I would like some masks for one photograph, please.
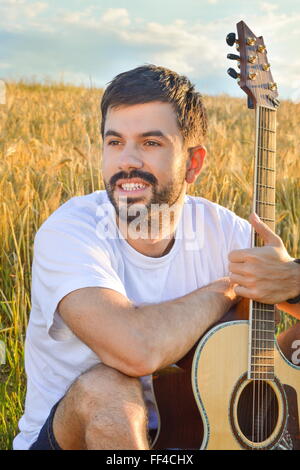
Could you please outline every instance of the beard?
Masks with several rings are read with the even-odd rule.
[[[157,233],[161,234],[165,226],[167,227],[169,223],[173,224],[175,214],[178,210],[176,205],[182,195],[185,181],[186,168],[185,163],[176,173],[175,177],[171,179],[164,186],[160,187],[155,176],[149,173],[143,172],[139,170],[134,170],[130,173],[120,172],[112,177],[109,182],[104,181],[108,197],[116,212],[119,223],[127,224],[127,227],[137,221],[137,225],[143,226],[143,231],[147,230],[147,235]],[[149,184],[152,192],[150,199],[147,203],[143,203],[144,197],[120,197],[117,201],[114,194],[118,179],[129,179],[131,178],[140,178]]]

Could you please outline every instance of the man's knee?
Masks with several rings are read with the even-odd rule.
[[[144,402],[141,384],[139,379],[127,376],[103,364],[98,364],[80,375],[70,387],[56,410],[53,427],[56,438],[63,449],[82,449],[89,445],[93,448],[92,442],[97,442],[98,448],[107,448],[100,445],[107,445],[105,436],[108,432],[112,433],[107,442],[122,442],[125,447],[137,442],[140,435],[145,436],[147,425],[147,410]],[[100,440],[95,438],[96,433],[100,434]],[[129,441],[124,443],[124,434]],[[122,436],[117,434],[122,431]],[[145,437],[143,443],[147,442]]]
[[[95,417],[95,413],[104,412],[108,413],[112,408],[115,412],[119,409],[120,413],[124,412],[127,414],[131,412],[136,414],[140,413],[142,415],[146,413],[146,409],[143,397],[143,393],[141,383],[138,378],[130,377],[112,368],[100,363],[80,375],[74,383],[69,392],[72,397],[77,413],[83,418],[88,420]]]

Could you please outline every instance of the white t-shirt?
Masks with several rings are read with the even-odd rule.
[[[136,305],[143,303],[158,303],[180,297],[221,277],[228,275],[228,253],[234,249],[250,247],[250,224],[225,208],[200,197],[186,196],[183,208],[176,230],[175,241],[169,253],[159,258],[148,257],[138,252],[129,245],[113,222],[114,210],[107,197],[106,191],[97,191],[84,196],[73,197],[56,210],[42,225],[35,236],[31,295],[32,307],[25,341],[25,368],[27,376],[27,391],[24,414],[19,422],[20,433],[14,439],[13,449],[28,449],[36,439],[52,407],[65,393],[74,380],[83,372],[101,361],[95,353],[72,333],[57,312],[57,305],[64,296],[76,289],[95,286],[113,289],[128,297]],[[150,397],[145,384],[145,396]]]

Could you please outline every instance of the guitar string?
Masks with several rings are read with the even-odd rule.
[[[273,187],[273,197],[272,201],[274,205],[273,207],[274,227],[275,232],[276,224],[276,184],[276,110],[271,110],[270,112],[272,124],[272,129],[273,133],[269,135],[272,136],[272,141],[273,159],[273,169],[274,169],[271,186]],[[275,349],[274,351],[275,343],[275,313],[276,309],[273,305],[272,312],[272,321],[273,319],[272,326],[272,368],[274,379],[275,377],[275,363],[274,359]],[[273,400],[273,404],[272,411],[274,418],[275,416],[275,400]]]
[[[277,133],[277,127],[276,129],[277,121],[277,113],[276,108],[273,112],[273,127],[274,135],[273,133],[274,143],[274,151],[275,149],[274,158],[274,170],[275,168],[273,184],[274,188],[274,202],[276,205],[276,186],[277,164],[277,139],[276,141]],[[275,378],[275,329],[276,319],[275,315],[276,311],[276,307],[274,307],[274,335],[273,354],[273,358],[274,376],[274,380]],[[274,400],[274,414],[277,405],[275,399]],[[275,206],[275,221],[276,219],[276,207],[278,206]]]
[[[258,303],[254,302],[255,311],[252,312],[254,320],[254,327],[252,331],[254,335],[255,339],[255,351],[254,355],[258,357],[253,361],[256,365],[253,368],[254,372],[253,376],[254,400],[253,417],[254,427],[253,431],[254,437],[254,442],[258,442],[259,426],[259,414],[260,392],[259,373],[257,373],[259,366],[259,358],[260,354],[258,333],[257,324]],[[255,212],[260,215],[259,207],[259,203],[258,203],[262,187],[257,184],[258,182],[261,183],[261,172],[260,157],[261,135],[260,129],[261,125],[261,108],[262,107],[258,106],[257,129],[257,160],[256,164],[258,168],[256,174],[256,189]],[[254,246],[258,246],[258,238],[256,233],[254,233]]]
[[[269,313],[268,304],[253,302],[255,310],[251,312],[254,319],[254,326],[251,331],[254,333],[255,355],[258,356],[254,362],[254,368],[252,418],[252,440],[256,442],[265,440],[272,430],[272,415],[271,411],[275,412],[275,403],[272,399],[272,390],[268,383],[271,374],[274,369],[274,344],[270,345],[270,339],[269,334],[272,328],[266,320],[269,319]],[[271,131],[275,131],[273,116],[273,111],[258,105],[257,109],[259,114],[257,119],[258,127],[257,132],[259,132],[258,137],[257,162],[258,168],[256,180],[256,212],[266,221],[275,222],[274,215],[275,206],[264,204],[270,199],[271,204],[274,204],[273,197],[268,198],[269,192],[274,191],[268,186],[275,187],[274,178],[269,178],[268,168],[273,169],[272,155],[270,149],[270,143]],[[262,242],[255,233],[255,246],[263,246]],[[264,89],[263,82],[260,78],[259,88]],[[261,71],[259,65],[257,65],[259,77],[261,78]],[[269,409],[270,403],[272,401],[272,409]],[[253,354],[253,340],[251,346]],[[272,317],[274,327],[274,314]],[[261,313],[260,318],[257,312]],[[271,365],[269,360],[271,357]],[[267,183],[271,180],[270,184]]]
[[[257,414],[256,418],[257,422],[257,431],[256,442],[259,442],[260,438],[261,418],[260,411],[261,413],[261,382],[260,378],[261,374],[261,369],[260,365],[261,357],[261,334],[258,323],[258,319],[260,315],[260,305],[261,304],[257,303],[256,318],[256,322],[258,342],[258,375],[257,373],[258,379],[258,393]],[[263,116],[263,109],[261,106],[260,110],[259,129],[259,149],[258,153],[259,175],[260,184],[263,184],[262,177],[262,173],[261,148],[263,144],[263,135],[261,131],[262,120]],[[261,217],[261,208],[259,202],[257,202],[257,212]],[[256,235],[256,245],[259,246],[260,244],[259,237],[260,236]],[[264,187],[260,186],[260,192],[263,193],[263,188]],[[261,193],[257,201],[259,201],[262,195]]]
[[[270,407],[272,398],[272,392],[269,388],[269,393],[267,394],[268,398],[268,407],[267,411],[269,419],[268,420],[269,427],[268,431],[268,435],[270,435],[272,428],[272,416]],[[272,116],[273,112],[270,110],[268,110],[268,129],[273,129],[272,128]],[[268,168],[273,168],[273,161],[272,152],[268,151]],[[269,206],[268,213],[272,215],[270,218],[274,220],[275,224],[275,214],[274,212],[275,206]],[[270,140],[271,136],[271,131],[269,130],[267,135],[268,135],[268,144],[267,148],[273,151],[273,148]],[[269,334],[269,338],[272,339],[273,326],[273,322],[269,324],[271,327],[268,333],[272,332]],[[268,356],[272,357],[272,351],[268,352]],[[273,194],[271,199],[270,197],[270,201],[273,205]],[[268,369],[273,371],[273,367],[268,367]],[[269,177],[266,182],[267,185],[270,179]],[[272,348],[272,342],[271,345],[270,351]],[[270,363],[273,363],[271,358]],[[274,186],[271,183],[270,186]],[[267,361],[269,364],[269,360]],[[273,320],[273,314],[272,317]]]
[[[253,369],[252,375],[253,387],[253,391],[252,428],[252,441],[255,442],[257,441],[257,430],[258,426],[257,419],[257,413],[256,409],[258,401],[256,395],[259,389],[256,385],[256,381],[257,369],[257,364]],[[256,190],[255,209],[255,213],[258,209],[257,205],[258,205],[257,201],[259,200],[259,188],[258,184],[260,170],[259,165],[259,155],[260,135],[259,131],[260,123],[260,106],[257,109],[258,116],[257,117],[257,130],[256,128],[257,136],[257,143],[258,147],[257,150],[256,173],[256,185],[255,192]],[[252,309],[252,320],[254,320],[254,325],[252,325],[252,339],[254,337],[254,341],[252,340],[252,346],[254,342],[255,354],[252,348],[252,352],[253,355],[258,355],[259,351],[257,342],[256,323],[256,303],[257,302],[253,301],[254,311]],[[254,246],[258,245],[257,244],[257,237],[254,231]],[[252,364],[252,357],[251,362]]]
[[[266,378],[264,387],[265,401],[264,418],[264,422],[266,426],[266,431],[264,437],[268,437],[268,404],[269,400],[268,385],[268,381]],[[265,148],[268,149],[264,151],[265,153],[266,168],[270,168],[269,165],[269,130],[264,131],[265,141]],[[268,201],[267,187],[268,177],[268,171],[270,170],[265,170],[265,182],[266,186],[265,191],[265,202]],[[264,211],[265,217],[268,219],[273,217],[269,217],[270,212],[270,207],[265,204]],[[269,111],[270,110],[266,109],[266,117],[265,121],[267,130],[269,128]],[[266,330],[264,334],[267,340],[269,339],[268,328],[262,329]],[[269,376],[269,365],[263,369],[268,371],[266,375],[267,379]],[[267,306],[265,306],[265,307],[264,321],[267,317],[267,313],[266,312]],[[269,356],[269,346],[267,351],[265,351],[265,355]],[[264,359],[263,362],[268,364],[268,359]],[[262,324],[267,325],[265,321]],[[269,340],[267,344],[269,345]]]
[[[264,148],[263,152],[265,152],[264,158],[264,162],[263,164],[266,168],[264,177],[265,189],[265,194],[264,203],[268,200],[267,188],[268,176],[268,172],[267,168],[269,168],[269,135],[267,130],[263,132],[264,136]],[[268,381],[267,379],[269,375],[268,373],[264,375],[266,375],[266,379],[264,383],[265,408],[263,413],[263,417],[266,428],[266,432],[264,437],[268,437],[268,414],[267,409],[269,397],[268,394]],[[266,108],[265,113],[264,125],[266,129],[269,129],[269,110]],[[266,219],[273,218],[269,216],[269,210],[265,203],[264,211],[264,215]],[[266,349],[268,337],[268,332],[267,327],[265,333],[264,331],[264,336],[266,340],[264,346]],[[267,307],[264,303],[264,319],[265,321],[267,316],[266,311]],[[269,345],[265,352],[265,356],[269,354]],[[263,370],[269,371],[268,366]],[[266,325],[266,321],[262,322]],[[265,362],[265,358],[263,362]]]
[[[264,335],[261,326],[261,321],[264,317],[264,304],[259,302],[258,305],[258,309],[256,312],[256,325],[259,345],[258,362],[258,391],[259,399],[258,397],[257,422],[258,432],[256,441],[261,443],[263,435],[263,415],[264,405],[263,401],[264,391],[264,383],[262,380],[262,349],[265,345],[263,338]],[[260,186],[260,193],[257,204],[257,211],[260,217],[264,218],[264,210],[263,205],[260,201],[264,202],[265,196],[263,161],[263,150],[265,142],[264,135],[262,129],[265,118],[265,111],[262,106],[261,109],[259,124],[259,150],[258,154]],[[261,246],[261,240],[257,234],[257,246]]]
[[[254,312],[254,321],[255,347],[259,341],[258,356],[258,368],[255,360],[254,375],[258,375],[257,379],[258,383],[258,394],[257,407],[255,406],[256,396],[256,378],[254,378],[253,395],[254,404],[253,408],[257,413],[257,418],[252,420],[252,426],[256,422],[256,432],[252,428],[252,437],[255,432],[255,441],[261,440],[262,442],[271,433],[272,421],[272,416],[271,411],[275,413],[275,404],[272,398],[272,392],[267,380],[274,369],[274,343],[270,348],[270,339],[269,334],[272,330],[265,325],[270,325],[265,321],[269,318],[268,311],[268,306],[262,302],[260,309],[258,302],[257,306],[259,309]],[[273,162],[270,161],[272,157],[270,150],[270,139],[271,135],[270,130],[275,131],[274,125],[273,112],[267,108],[261,107],[258,108],[259,112],[258,123],[258,142],[259,146],[258,151],[258,159],[257,164],[259,167],[257,174],[257,181],[259,178],[259,187],[257,184],[256,191],[256,211],[265,221],[275,222],[274,215],[275,206],[263,204],[270,199],[271,204],[274,204],[273,197],[268,198],[268,193],[273,190],[267,186],[275,187],[274,178],[270,178],[272,184],[268,184],[268,172],[270,167],[273,171]],[[258,321],[257,314],[260,310],[262,314],[260,325],[258,325]],[[255,240],[257,246],[263,245],[256,235]],[[272,326],[274,326],[274,314],[272,317]],[[258,64],[258,71],[260,77],[261,75],[260,68]],[[268,409],[271,401],[273,405],[271,409]],[[259,87],[263,88],[261,79]],[[269,358],[271,358],[271,368],[270,365]],[[264,430],[264,422],[267,426]]]
[[[275,404],[272,398],[272,390],[267,379],[272,379],[268,376],[274,371],[274,344],[269,345],[274,338],[270,338],[269,332],[275,334],[274,327],[274,312],[272,316],[272,325],[264,321],[270,319],[268,313],[268,305],[264,304],[263,307],[263,331],[262,335],[264,339],[263,344],[264,351],[267,353],[269,359],[263,360],[262,363],[266,363],[266,379],[264,383],[262,400],[263,416],[262,426],[266,425],[265,431],[261,430],[261,438],[269,436],[272,430],[272,416],[275,416]],[[264,137],[262,155],[266,155],[262,159],[262,167],[265,168],[264,173],[264,191],[265,197],[263,201],[271,200],[270,201],[273,205],[274,194],[270,197],[268,197],[268,186],[275,187],[274,178],[269,178],[270,174],[267,173],[267,168],[274,169],[274,162],[272,161],[272,149],[269,147],[274,144],[274,142],[270,143],[271,133],[269,129],[273,131],[274,120],[275,116],[273,111],[266,108],[263,112],[263,127],[266,128],[266,133],[263,133]],[[269,206],[265,205],[261,210],[263,213],[265,218],[275,222],[274,214],[275,206],[271,205]]]
[[[256,412],[255,414],[256,394],[256,386],[255,373],[252,369],[252,356],[250,359],[250,368],[252,380],[252,438],[252,442],[255,442],[255,430],[256,426],[255,420]],[[251,315],[252,315],[251,350],[251,356],[256,355],[253,352],[253,343],[254,345],[254,351],[257,351],[255,328],[256,324],[255,323],[255,307],[256,303],[253,300],[252,306],[252,310]],[[255,162],[256,166],[255,197],[255,211],[257,210],[257,206],[258,194],[257,195],[258,189],[257,181],[258,179],[258,173],[257,175],[259,169],[258,164],[258,147],[257,149],[257,161]],[[256,109],[257,116],[256,119],[256,136],[257,144],[258,146],[259,129],[258,131],[259,125],[260,110],[258,106]],[[253,237],[254,247],[256,244],[256,235],[254,231],[254,239]],[[254,370],[255,372],[256,368],[255,366]]]
[[[264,333],[260,327],[260,345],[261,349],[260,356],[260,375],[261,393],[261,397],[260,414],[259,412],[260,420],[260,434],[259,439],[261,443],[263,440],[263,427],[264,423],[263,419],[264,413],[264,381],[262,380],[263,376],[263,370],[264,370],[262,366],[264,349],[265,348]],[[261,167],[262,179],[263,185],[265,182],[265,178],[264,161],[264,157],[265,135],[261,129],[262,142],[261,147]],[[261,312],[261,319],[264,320],[264,303],[262,303],[260,308]],[[262,118],[261,126],[262,128],[265,121],[265,110],[263,107]],[[261,210],[262,218],[265,219],[264,214],[264,206],[265,205],[261,204]],[[265,186],[263,186],[263,202],[266,196],[265,192]],[[261,239],[260,240],[259,246],[262,246]]]
[[[260,330],[258,326],[258,321],[260,309],[260,305],[261,304],[257,303],[256,318],[255,327],[256,325],[256,333],[258,340],[258,365],[256,369],[258,371],[257,375],[258,383],[258,398],[256,414],[257,432],[256,438],[256,442],[259,442],[260,438],[261,416],[260,417],[261,403],[261,383],[260,379],[261,371],[260,363],[261,359],[261,334]],[[259,167],[259,179],[260,185],[263,183],[262,178],[262,173],[261,148],[263,144],[263,135],[261,131],[261,127],[263,115],[263,109],[261,106],[260,110],[259,123],[259,130],[258,128],[259,136],[258,163]],[[257,212],[260,217],[261,215],[261,208],[259,202],[258,202],[263,194],[263,187],[259,185],[260,189],[259,192],[261,193],[258,198],[257,205]],[[256,247],[260,244],[258,235],[256,233]]]
[[[257,309],[255,315],[255,327],[256,329],[255,333],[258,339],[257,360],[258,365],[256,365],[255,369],[257,377],[258,384],[258,396],[256,414],[256,429],[257,429],[255,442],[259,442],[260,438],[261,418],[261,379],[260,381],[261,373],[261,368],[260,364],[261,360],[261,334],[260,329],[258,326],[258,320],[261,306],[257,302]],[[257,163],[259,168],[258,175],[259,180],[258,193],[258,197],[256,203],[256,212],[261,218],[262,214],[260,202],[258,201],[263,200],[264,192],[263,182],[262,177],[262,157],[261,150],[263,146],[263,136],[262,129],[261,131],[264,109],[259,105],[258,136],[258,159]],[[259,61],[258,60],[257,69],[260,81],[259,89],[261,87],[261,81]],[[255,245],[260,247],[260,239],[256,233],[256,241]]]
[[[260,328],[258,326],[259,350],[259,366],[258,368],[259,372],[258,376],[259,384],[259,389],[258,412],[258,442],[262,441],[261,440],[262,417],[261,416],[263,406],[262,399],[263,389],[262,391],[263,385],[261,381],[261,371],[262,373],[261,363],[262,333]],[[264,135],[262,131],[261,132],[262,123],[264,116],[264,110],[265,109],[261,108],[260,125],[260,147],[259,151],[260,171],[260,181],[263,185],[263,171],[262,150],[264,143]],[[256,313],[259,319],[263,314],[263,304],[258,303],[259,309]],[[259,212],[259,216],[262,216],[261,204],[258,201]],[[258,241],[257,245],[260,246],[260,239],[258,235]],[[262,187],[263,199],[264,197],[264,187]]]
[[[268,374],[265,374],[266,368],[263,366],[265,359],[264,359],[268,351],[266,338],[267,334],[263,326],[266,322],[266,305],[263,301],[261,305],[261,317],[262,321],[260,326],[261,330],[260,336],[261,338],[261,349],[262,347],[260,362],[261,396],[260,419],[261,430],[260,433],[260,442],[264,442],[265,432],[265,417],[266,409],[265,411],[267,395],[266,391]],[[261,204],[261,212],[263,220],[267,220],[268,218],[266,212],[267,189],[266,185],[268,168],[268,157],[266,131],[262,129],[268,128],[267,121],[268,110],[263,107],[261,127],[262,142],[261,149],[261,167],[263,190],[263,196]],[[260,239],[260,246],[264,245],[263,241]]]
[[[266,131],[262,131],[262,138],[263,142],[262,147],[262,170],[263,174],[264,186],[264,197],[263,202],[265,202],[267,197],[267,189],[265,186],[267,175],[268,170],[263,168],[268,168],[267,162],[268,160],[268,152],[263,149],[267,148],[266,143]],[[266,389],[267,383],[265,378],[268,374],[261,373],[263,379],[262,384],[262,399],[261,422],[262,426],[261,433],[261,442],[264,441],[265,412],[265,403]],[[263,366],[264,361],[264,357],[267,353],[266,348],[267,345],[265,339],[267,335],[263,327],[261,335],[263,339],[262,344],[263,349],[261,363],[261,368],[263,373],[266,370]],[[263,303],[262,308],[262,320],[263,325],[266,315],[266,305],[267,304]],[[266,219],[266,209],[265,204],[262,204],[262,208],[263,218]],[[266,117],[267,111],[264,107],[264,112],[263,126],[265,126],[267,119]],[[263,243],[260,244],[263,245]]]
[[[256,429],[255,442],[259,441],[258,440],[259,426],[259,412],[258,414],[259,406],[259,391],[260,393],[259,380],[257,383],[257,400],[255,410],[255,421]],[[259,108],[259,117],[258,138],[259,136],[258,143],[258,159],[257,163],[258,167],[258,179],[261,184],[261,175],[260,157],[261,134],[259,129],[261,125],[261,108]],[[259,186],[259,196],[256,203],[256,212],[260,215],[258,200],[261,195],[262,188],[263,187]],[[257,337],[258,347],[256,350],[258,357],[260,353],[258,335],[255,330],[256,339]],[[259,373],[256,372],[259,368],[259,362],[255,369],[256,373],[255,374],[255,380],[259,378]],[[258,239],[257,234],[255,234],[256,246],[258,245]],[[255,320],[257,320],[257,310],[256,309],[255,314]],[[257,321],[255,321],[255,328],[257,325]],[[257,302],[257,308],[260,306]]]
[[[276,131],[276,111],[271,110],[270,114],[272,117],[272,131],[274,131],[273,135],[272,144],[272,150],[274,150],[273,157],[273,166],[274,170],[271,187],[272,185],[275,189],[276,187]],[[274,342],[272,344],[272,368],[275,379],[275,369],[274,358],[275,350],[274,352],[275,342],[275,306],[274,309],[272,328],[273,335],[272,336]],[[275,400],[273,400],[271,408],[272,414],[275,418]],[[274,227],[275,229],[276,211],[276,205],[274,205],[273,216],[274,214]],[[276,190],[274,189],[273,203],[276,204]]]
[[[259,338],[257,324],[258,303],[254,302],[255,309],[253,314],[254,320],[254,327],[253,331],[255,339],[255,356],[258,356],[254,362],[254,363],[258,362],[254,367],[254,418],[253,416],[254,424],[254,442],[258,442],[259,426],[259,415],[260,393],[259,372],[258,374],[259,366],[259,358],[260,354],[259,343]],[[256,182],[261,183],[261,172],[260,157],[261,135],[260,131],[261,123],[261,109],[259,106],[258,111],[258,130],[257,128],[258,135],[257,144],[258,142],[257,157],[257,163],[258,168]],[[261,187],[257,185],[255,206],[255,210],[260,216],[259,205],[258,201],[260,196]],[[258,238],[256,232],[254,238],[255,242],[254,245],[257,246],[258,244]]]
[[[266,336],[263,325],[265,324],[266,315],[265,310],[266,308],[264,303],[260,303],[259,308],[258,324],[259,338],[259,342],[260,348],[258,362],[259,360],[259,396],[260,394],[258,412],[258,442],[264,442],[264,426],[265,410],[266,380],[265,367],[263,367],[266,350],[266,345],[265,336]],[[268,155],[266,150],[267,146],[265,131],[262,128],[268,128],[266,124],[267,119],[266,116],[266,108],[261,107],[260,126],[259,133],[260,131],[260,141],[259,156],[260,174],[261,194],[258,200],[259,214],[263,220],[267,219],[265,203],[267,196],[266,180],[268,164],[267,165]],[[260,87],[263,91],[264,86],[261,77],[261,71],[260,64],[258,64],[258,72],[260,80]],[[258,236],[257,244],[259,247],[263,245],[261,238]]]
[[[269,418],[268,413],[269,395],[268,386],[268,382],[266,379],[265,384],[265,394],[266,398],[265,400],[264,421],[266,424],[266,432],[265,437],[269,436],[268,431]],[[270,164],[269,139],[269,130],[265,131],[266,149],[266,168],[272,168],[268,165]],[[264,212],[269,220],[273,217],[269,217],[271,210],[270,211],[271,206],[267,206],[265,203]],[[270,129],[270,114],[269,109],[266,110],[267,116],[266,120],[267,124],[267,129]],[[269,339],[269,329],[264,327],[265,333],[266,338]],[[269,201],[268,197],[268,191],[267,186],[265,190],[266,196],[265,202]],[[268,180],[268,174],[266,169],[265,181],[266,187]],[[265,375],[269,377],[269,366],[263,368],[268,371]],[[263,362],[268,364],[268,360],[264,359]],[[267,313],[265,313],[264,318],[266,321]],[[269,348],[265,354],[269,355]],[[264,320],[263,325],[268,325]],[[265,312],[267,308],[265,305]],[[270,343],[268,340],[268,346]]]
[[[273,124],[274,112],[268,109],[267,112],[268,117],[267,120],[267,129],[269,129],[266,134],[267,138],[266,153],[266,167],[270,168],[275,170],[275,155],[272,154],[272,150],[274,150],[273,145],[274,142],[270,143],[271,134],[270,130],[273,130]],[[267,389],[267,415],[268,430],[267,435],[270,435],[272,428],[272,420],[273,410],[271,405],[272,397],[272,391],[269,386]],[[270,340],[274,338],[274,315],[272,311],[272,323],[270,324],[271,328],[267,329],[267,334],[269,341],[270,348],[268,348],[268,356],[273,358],[274,350],[274,346]],[[266,186],[270,186],[275,187],[275,173],[271,172],[273,173],[266,174]],[[268,213],[267,218],[271,219],[275,222],[275,206],[272,205],[265,209]],[[270,191],[272,197],[266,198],[273,204],[275,204],[275,195],[271,192],[276,190],[271,190],[266,189],[266,195]],[[274,367],[272,359],[267,361],[268,364],[272,363],[270,368],[268,365],[268,370],[271,370],[274,374]],[[275,310],[272,305],[271,310]],[[271,182],[271,184],[267,183]]]

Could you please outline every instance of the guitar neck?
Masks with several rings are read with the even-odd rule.
[[[256,134],[254,180],[254,190],[253,209],[263,222],[275,232],[275,195],[276,173],[276,110],[261,106],[256,108]],[[249,357],[248,378],[256,380],[274,380],[274,350],[275,342],[274,338],[275,324],[275,306],[252,301],[250,303],[250,340]],[[263,245],[261,238],[253,230],[252,237],[252,247],[259,247]]]
[[[275,195],[276,173],[276,110],[267,108],[260,105],[256,111],[256,149],[254,179],[254,194],[253,209],[261,219],[264,222],[274,231],[275,229]],[[252,244],[255,246],[261,246],[261,242],[259,241],[258,237],[254,237]]]

